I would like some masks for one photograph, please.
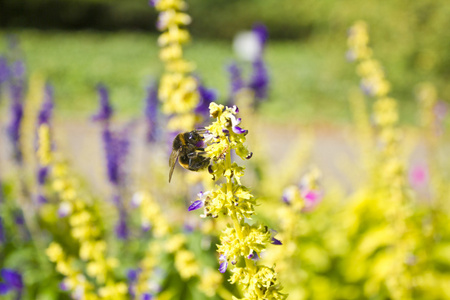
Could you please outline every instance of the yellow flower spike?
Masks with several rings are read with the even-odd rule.
[[[211,217],[216,218],[224,215],[230,217],[232,224],[223,231],[220,237],[221,242],[218,246],[219,260],[220,264],[219,271],[224,274],[229,265],[237,265],[242,259],[245,263],[245,267],[231,267],[233,274],[230,279],[230,283],[238,283],[243,289],[244,299],[286,299],[287,295],[280,293],[281,287],[278,283],[277,274],[273,269],[258,265],[251,259],[257,257],[265,250],[268,244],[272,243],[281,244],[278,240],[274,239],[266,226],[258,224],[248,225],[244,219],[251,219],[255,213],[254,208],[256,201],[250,190],[241,183],[241,178],[244,174],[244,168],[231,161],[232,150],[243,159],[249,159],[252,155],[244,144],[248,131],[240,127],[241,119],[236,117],[239,109],[235,106],[231,107],[210,103],[210,116],[217,120],[210,125],[206,127],[205,140],[208,145],[205,150],[213,162],[210,171],[217,180],[224,176],[226,182],[216,186],[210,191],[198,193],[198,199],[191,204],[188,210],[194,210],[203,207],[204,212],[200,217]]]
[[[223,278],[221,273],[215,270],[210,269],[206,269],[204,273],[200,278],[200,282],[198,286],[199,290],[201,290],[206,296],[210,297],[214,297],[214,296],[222,284]]]
[[[72,263],[72,259],[67,259],[69,260],[63,260],[57,261],[56,266],[56,270],[60,273],[67,276],[71,274],[72,270],[71,263]]]
[[[46,250],[46,254],[49,258],[49,260],[53,262],[57,262],[64,259],[64,253],[62,248],[58,243],[54,242],[52,242]]]
[[[39,126],[38,133],[38,147],[37,154],[39,161],[40,164],[45,167],[49,165],[51,161],[51,148],[50,129],[48,125],[46,124],[41,124],[43,125]]]
[[[187,280],[199,274],[200,269],[195,257],[194,253],[188,250],[180,250],[175,253],[175,266],[178,271],[183,279]]]
[[[185,1],[181,0],[153,0],[155,3],[155,8],[159,11],[164,11],[172,9],[179,10],[185,10],[187,7],[187,5]]]
[[[177,234],[170,237],[170,238],[167,242],[165,247],[168,252],[170,253],[174,253],[182,248],[185,244],[187,240],[185,236],[182,234]]]
[[[176,60],[181,58],[183,54],[182,48],[180,45],[176,44],[173,44],[161,49],[159,56],[162,61],[167,61]]]
[[[158,18],[158,24],[157,22],[158,29],[162,31],[175,26],[186,25],[190,24],[191,20],[190,16],[184,13],[178,12],[172,9],[161,12]]]
[[[180,28],[176,26],[171,26],[168,30],[168,31],[162,34],[161,35],[158,39],[158,44],[160,47],[164,47],[170,44],[184,44],[190,41],[190,35],[188,31]]]
[[[170,130],[177,131],[184,131],[194,129],[195,125],[201,121],[201,117],[196,115],[194,111],[200,100],[197,81],[190,73],[195,69],[195,65],[183,58],[183,52],[182,45],[190,41],[190,35],[187,30],[182,28],[190,23],[191,19],[189,15],[181,11],[187,7],[185,2],[181,1],[172,1],[154,0],[152,3],[160,13],[157,23],[158,29],[164,32],[158,37],[158,45],[162,48],[160,52],[160,59],[165,63],[165,74],[162,76],[158,93],[159,98],[162,103],[162,111],[166,114],[171,116],[168,126]]]

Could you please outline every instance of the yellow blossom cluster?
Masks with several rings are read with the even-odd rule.
[[[62,283],[62,289],[69,290],[80,299],[90,300],[94,300],[101,299],[96,294],[93,286],[82,273],[74,268],[74,263],[75,259],[66,255],[63,250],[61,246],[56,242],[52,242],[47,249],[46,253],[50,261],[56,264],[56,270],[60,273],[65,276],[65,278]]]
[[[231,107],[210,103],[210,116],[217,120],[206,128],[205,139],[208,145],[205,150],[212,161],[210,172],[216,180],[225,177],[226,183],[217,186],[211,191],[199,193],[199,198],[191,205],[190,210],[204,207],[204,216],[219,217],[219,215],[226,215],[230,217],[233,225],[225,229],[220,236],[221,243],[217,246],[220,257],[220,272],[224,273],[231,262],[233,275],[230,280],[233,283],[238,283],[242,289],[243,299],[286,299],[286,295],[280,292],[281,288],[277,278],[277,274],[273,268],[258,266],[253,258],[257,258],[266,248],[273,238],[270,232],[266,226],[257,224],[249,225],[246,220],[251,218],[254,213],[255,199],[248,188],[242,185],[240,179],[244,174],[244,168],[230,161],[232,150],[243,159],[249,159],[252,155],[244,145],[248,131],[239,127],[241,119],[236,116],[239,111],[236,106]],[[246,267],[239,267],[243,262]]]
[[[89,277],[94,278],[99,286],[97,293],[99,299],[107,299],[116,300],[125,299],[127,292],[127,287],[125,283],[121,282],[115,282],[112,276],[112,271],[117,268],[119,263],[117,259],[110,257],[106,257],[107,253],[107,245],[105,241],[101,239],[101,231],[98,223],[98,219],[93,213],[92,209],[79,191],[79,185],[78,181],[74,176],[70,174],[67,164],[63,162],[57,161],[53,166],[51,179],[52,185],[52,189],[57,195],[61,202],[60,209],[60,213],[63,217],[67,216],[69,223],[71,236],[80,244],[79,253],[79,258],[86,263],[86,273]],[[80,292],[80,284],[85,284],[82,279],[80,282],[74,281],[84,277],[78,273],[69,272],[71,263],[74,259],[64,259],[62,247],[53,242],[47,250],[47,254],[50,260],[57,263],[57,270],[67,277],[64,281],[73,295]],[[83,287],[83,291],[88,290]],[[65,267],[59,267],[61,265]]]
[[[37,155],[41,166],[45,167],[49,165],[51,160],[51,146],[50,129],[48,125],[49,124],[42,124],[38,129],[38,148]]]
[[[151,241],[148,246],[144,257],[139,265],[139,272],[135,289],[136,295],[139,297],[149,293],[154,293],[159,292],[154,290],[155,280],[154,276],[156,267],[160,264],[160,258],[163,253],[168,253],[174,255],[175,267],[184,280],[188,280],[193,277],[199,276],[200,272],[200,267],[193,252],[186,248],[187,239],[184,235],[179,233],[170,235],[172,231],[171,225],[162,212],[158,203],[153,199],[149,193],[145,192],[139,192],[134,195],[133,200],[134,204],[140,207],[142,223],[144,227],[151,228],[154,235],[157,239]]]
[[[142,228],[147,229],[152,229],[153,234],[157,237],[162,237],[169,233],[170,229],[170,226],[167,220],[162,213],[160,207],[156,201],[151,197],[150,193],[144,192],[138,192],[133,195],[133,204],[140,207],[141,223]]]
[[[377,183],[374,192],[387,201],[386,216],[391,226],[384,230],[394,230],[397,237],[393,240],[389,258],[393,264],[388,272],[376,280],[372,284],[378,285],[382,278],[386,278],[384,282],[394,299],[404,299],[408,297],[412,283],[410,279],[410,268],[407,264],[407,257],[411,254],[412,246],[407,228],[408,216],[410,215],[406,188],[404,163],[401,158],[401,150],[399,144],[401,136],[398,126],[398,112],[396,100],[388,96],[390,85],[385,78],[385,75],[380,63],[372,57],[372,51],[368,45],[369,41],[366,24],[361,21],[351,27],[348,41],[349,47],[349,52],[354,54],[354,59],[357,63],[357,72],[361,79],[361,87],[365,93],[376,98],[373,106],[374,120],[377,127],[377,141],[379,150],[376,156],[377,162],[374,166],[372,183]]]
[[[158,39],[158,44],[161,48],[159,57],[165,63],[165,72],[161,79],[158,95],[163,104],[161,109],[165,114],[174,115],[169,122],[168,127],[172,131],[183,130],[191,130],[200,119],[193,111],[200,101],[200,97],[197,90],[198,86],[197,80],[191,73],[195,67],[193,63],[188,61],[183,58],[183,45],[190,41],[190,33],[183,28],[191,22],[190,16],[185,13],[187,6],[186,2],[182,0],[155,0],[151,2],[159,12],[157,24],[158,29],[163,32]]]

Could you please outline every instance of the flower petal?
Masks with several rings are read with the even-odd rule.
[[[5,283],[0,283],[0,295],[4,295],[8,293],[10,290],[11,289],[10,286],[9,286]]]
[[[225,261],[221,263],[220,266],[219,270],[221,273],[225,273],[227,269],[228,265],[228,263],[229,262]]]
[[[282,242],[279,240],[273,237],[271,239],[271,243],[274,245],[282,245]]]
[[[203,201],[199,200],[198,200],[196,201],[195,201],[189,206],[188,211],[196,210],[202,207],[203,205]]]
[[[238,126],[233,126],[232,129],[234,133],[238,134],[242,134],[247,132],[247,130],[245,130]]]

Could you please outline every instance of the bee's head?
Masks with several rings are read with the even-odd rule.
[[[187,134],[188,143],[192,144],[196,144],[203,139],[201,135],[196,131],[192,131]]]

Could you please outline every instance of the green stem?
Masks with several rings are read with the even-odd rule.
[[[238,218],[236,211],[233,209],[231,214],[231,218],[233,222],[234,227],[238,236],[238,238],[240,242],[244,241],[244,237],[241,228],[241,224]],[[230,176],[226,176],[227,182],[227,196],[230,200],[234,198],[233,192],[232,181],[232,174],[228,175]],[[231,170],[231,150],[230,143],[228,143],[228,149],[226,154],[225,167],[226,170]],[[255,267],[252,261],[246,257],[244,257],[247,269],[248,269],[250,273],[254,273],[255,271]]]

